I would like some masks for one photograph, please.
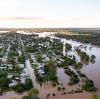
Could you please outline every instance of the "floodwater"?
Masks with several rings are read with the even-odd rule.
[[[92,44],[84,44],[80,42],[69,40],[64,39],[66,38],[60,38],[53,36],[51,37],[53,38],[60,39],[63,44],[63,53],[62,51],[63,55],[69,54],[67,55],[75,55],[77,61],[80,62],[80,58],[76,52],[74,51],[75,47],[80,47],[81,50],[86,52],[89,56],[94,55],[96,56],[95,63],[91,63],[91,62],[88,64],[84,64],[83,69],[82,67],[81,72],[85,73],[88,78],[94,81],[94,83],[97,89],[98,89],[97,94],[100,98],[100,47],[91,45]],[[89,99],[91,95],[90,93],[83,93],[79,95],[78,94],[70,95],[63,96],[63,97],[58,95],[57,97],[53,97],[49,99],[66,99],[64,98],[73,99],[73,98],[77,99],[75,98],[80,99]],[[66,84],[68,83],[69,79],[69,78],[64,72],[63,68],[57,68],[57,74],[59,83],[60,83],[67,86],[68,87]],[[72,50],[67,53],[66,51],[65,53],[65,44],[67,43],[72,45]],[[76,87],[77,89],[77,86]]]
[[[100,47],[94,46],[89,44],[85,44],[78,42],[70,40],[66,40],[66,42],[72,45],[72,51],[68,52],[71,54],[76,56],[78,62],[79,60],[80,62],[80,59],[76,52],[73,51],[75,50],[73,50],[76,45],[77,47],[81,45],[83,45],[83,48],[82,46],[81,50],[86,52],[89,56],[94,55],[96,56],[95,63],[91,63],[90,61],[90,63],[86,65],[84,63],[84,65],[81,71],[87,75],[87,77],[93,80],[95,85],[100,93]],[[87,46],[85,50],[84,46]]]
[[[100,96],[100,47],[94,46],[90,44],[85,44],[78,42],[70,40],[65,40],[67,39],[60,38],[53,36],[52,37],[52,38],[61,39],[61,40],[63,44],[63,53],[62,51],[63,55],[69,54],[67,55],[74,55],[76,56],[76,60],[79,61],[80,61],[80,58],[74,50],[75,47],[79,47],[80,46],[82,51],[84,51],[91,56],[92,54],[96,56],[95,63],[90,63],[86,65],[84,63],[83,69],[82,67],[81,71],[86,74],[87,77],[94,81],[94,83],[98,90],[97,93],[98,96]],[[30,65],[29,65],[30,63],[28,59],[26,63],[28,67],[26,68],[30,71],[27,71],[31,77],[33,82],[34,85],[35,83],[35,87],[39,89],[40,93],[40,97],[42,97],[39,99],[47,99],[45,98],[48,93],[52,94],[53,93],[57,94],[55,95],[57,96],[53,96],[51,95],[49,99],[90,99],[91,93],[87,93],[85,92],[80,94],[64,95],[63,96],[58,93],[57,88],[58,87],[53,87],[51,86],[51,82],[48,82],[44,84],[44,85],[40,87],[37,83],[35,78],[36,78],[34,73],[34,69],[32,72],[32,69]],[[59,83],[61,83],[63,85],[67,86],[67,87],[68,89],[72,89],[69,87],[67,85],[67,84],[69,80],[69,76],[67,76],[64,72],[63,68],[57,68],[57,74]],[[0,96],[0,99],[11,99],[11,97],[16,96],[19,98],[17,99],[21,99],[21,96],[23,95],[17,95],[17,94],[13,92],[9,92],[4,95],[6,96]],[[68,43],[72,45],[72,49],[71,51],[67,53],[66,51],[65,53],[65,44]],[[86,47],[86,48],[83,47],[87,46]],[[73,86],[72,90],[74,88]],[[75,87],[76,89],[76,86]]]
[[[59,83],[64,85],[68,83],[69,81],[69,76],[66,75],[63,68],[57,68],[57,75]]]
[[[72,51],[71,51],[67,53],[65,53],[64,49],[65,50],[65,47],[63,48],[64,50],[63,51],[64,54],[73,55],[77,56],[76,57],[76,59],[79,63],[80,59],[80,58],[76,52],[74,52],[74,48],[76,47],[80,47],[82,51],[86,52],[89,56],[94,55],[96,56],[95,63],[91,63],[90,61],[90,63],[86,65],[84,63],[84,65],[81,71],[87,75],[87,77],[94,81],[94,83],[100,93],[100,47],[91,45],[92,44],[84,44],[80,42],[69,40],[67,40],[62,38],[54,37],[57,39],[61,39],[62,42],[64,42],[64,47],[66,42],[67,43],[72,45]],[[86,48],[83,47],[87,46],[86,47]]]

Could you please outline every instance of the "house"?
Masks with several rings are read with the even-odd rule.
[[[21,69],[23,69],[24,68],[24,64],[18,64]]]
[[[8,62],[7,61],[8,56],[6,55],[4,55],[2,59],[2,62],[4,63]]]
[[[11,79],[13,76],[13,74],[9,74],[8,73],[7,78]]]
[[[9,84],[9,87],[12,87],[16,85],[18,83],[14,80],[11,81],[13,82]]]
[[[1,70],[7,70],[7,64],[1,64],[0,69]]]
[[[8,64],[8,70],[12,70],[13,69],[13,65],[12,64]]]

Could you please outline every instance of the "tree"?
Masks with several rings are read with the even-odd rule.
[[[25,91],[25,85],[22,83],[18,83],[17,85],[13,87],[16,92],[21,93]]]
[[[79,62],[75,64],[74,68],[77,69],[81,69],[83,66],[83,64]]]
[[[37,60],[38,62],[42,62],[43,59],[42,54],[37,54]]]
[[[50,80],[56,82],[57,82],[58,79],[56,75],[56,66],[54,61],[50,59],[44,66],[44,68],[45,76],[46,80]]]
[[[1,89],[5,89],[5,90],[10,86],[8,86],[11,80],[7,78],[7,73],[3,71],[0,71],[0,87]]]
[[[95,63],[95,60],[96,56],[94,55],[92,55],[90,59],[91,63]]]
[[[24,61],[25,57],[21,55],[21,56],[18,57],[18,61],[22,64],[24,64],[25,59]]]
[[[20,72],[21,70],[20,66],[19,65],[15,65],[14,70]]]
[[[88,92],[96,91],[96,89],[92,80],[86,80],[84,85],[82,86],[83,90],[87,91]]]
[[[31,90],[29,89],[33,88],[33,84],[31,79],[29,78],[28,77],[25,81],[25,89],[27,90]]]
[[[30,89],[28,93],[29,99],[34,99],[38,98],[39,91],[37,89],[33,88],[31,89]]]

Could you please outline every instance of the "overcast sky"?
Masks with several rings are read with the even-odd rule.
[[[83,27],[92,28],[92,27],[96,28],[100,28],[100,0],[0,0],[0,27],[26,27],[24,28],[33,27],[38,27],[36,28],[43,27],[58,27],[56,28],[62,27],[66,28],[73,27]]]

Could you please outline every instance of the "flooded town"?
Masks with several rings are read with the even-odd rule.
[[[65,98],[71,99],[75,98],[80,99],[92,99],[92,97],[99,97],[100,95],[100,79],[99,81],[100,71],[99,73],[100,66],[99,68],[100,60],[99,62],[100,57],[99,53],[100,49],[99,45],[100,43],[100,39],[95,42],[90,41],[92,40],[86,40],[89,42],[83,42],[85,41],[81,39],[78,39],[78,36],[82,36],[84,40],[84,36],[89,38],[89,37],[93,36],[96,40],[96,36],[100,37],[100,35],[97,33],[94,34],[84,33],[84,35],[82,33],[66,32],[35,32],[15,31],[17,32],[12,31],[8,31],[4,33],[3,30],[0,34],[0,99],[67,99]],[[33,97],[35,98],[30,98]]]
[[[0,0],[0,99],[100,99],[100,12],[100,0]]]

